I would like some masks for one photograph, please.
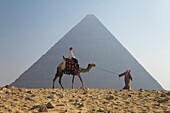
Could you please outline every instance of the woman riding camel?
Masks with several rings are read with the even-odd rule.
[[[74,55],[73,52],[73,48],[71,46],[69,49],[68,58],[73,60],[76,64],[76,65],[79,70],[79,66],[78,61]]]

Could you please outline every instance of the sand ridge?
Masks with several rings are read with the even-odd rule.
[[[138,112],[147,113],[153,113],[157,112],[162,113],[170,113],[170,91],[164,90],[142,90],[144,89],[136,90],[125,90],[103,89],[93,89],[89,88],[79,89],[62,89],[58,88],[52,89],[49,88],[45,89],[46,88],[37,89],[19,88],[12,86],[3,86],[5,87],[0,87],[0,113],[37,113],[41,112],[56,113],[99,113],[97,112],[106,113],[140,113]]]

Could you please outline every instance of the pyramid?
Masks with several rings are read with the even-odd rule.
[[[140,64],[123,46],[107,29],[94,15],[89,14],[74,27],[62,38],[45,54],[37,61],[27,70],[22,74],[11,84],[17,87],[36,88],[52,88],[52,81],[56,72],[56,68],[61,61],[63,56],[68,56],[68,48],[73,46],[74,50],[74,54],[79,61],[80,66],[86,68],[89,63],[95,63],[97,68],[92,68],[89,72],[81,75],[84,82],[85,87],[96,88],[104,88],[119,89],[123,88],[124,84],[124,79],[119,77],[114,73],[123,73],[126,69],[130,68],[132,71],[133,80],[131,84],[132,89],[139,89],[141,88],[146,89],[150,89],[159,90],[163,89],[162,87]],[[65,88],[71,88],[72,75],[64,75],[62,79],[62,83]],[[81,87],[80,80],[76,76],[74,86],[75,87]],[[60,86],[57,79],[54,86],[60,88]]]

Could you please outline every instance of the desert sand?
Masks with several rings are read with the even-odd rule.
[[[58,88],[52,89],[43,89],[45,88],[37,89],[19,88],[12,86],[7,86],[9,85],[2,87],[0,87],[0,113],[37,113],[41,112],[56,113],[99,113],[97,112],[106,113],[149,113],[170,113],[170,91],[164,90],[146,90],[142,89],[138,90],[125,90],[103,89],[93,89],[89,88],[79,89],[62,89]]]

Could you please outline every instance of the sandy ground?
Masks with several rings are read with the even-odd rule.
[[[62,89],[58,88],[52,89],[33,89],[17,88],[13,86],[3,86],[5,87],[0,87],[0,113],[37,113],[41,112],[58,113],[99,113],[97,112],[106,113],[170,113],[170,91],[162,90],[124,90],[102,89],[91,89],[87,88],[83,89]]]

